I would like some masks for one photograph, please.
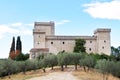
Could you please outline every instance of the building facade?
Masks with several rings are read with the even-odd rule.
[[[109,55],[111,54],[111,50],[110,35],[111,29],[101,28],[97,29],[94,31],[94,35],[92,36],[68,36],[62,35],[64,36],[59,36],[55,35],[55,29],[54,22],[50,22],[52,21],[48,22],[35,22],[33,31],[33,35],[34,41],[33,40],[34,46],[35,47],[30,50],[30,59],[32,59],[38,57],[40,54],[45,53],[43,54],[52,53],[56,54],[59,53],[61,51],[69,52],[73,52],[73,51],[75,44],[75,40],[78,39],[84,39],[86,42],[85,46],[86,48],[86,52],[89,53],[96,53],[100,54],[103,53]]]

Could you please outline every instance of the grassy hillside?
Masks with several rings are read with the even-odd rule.
[[[31,78],[36,77],[45,76],[51,73],[58,72],[56,73],[61,73],[62,75],[63,72],[59,70],[61,69],[59,67],[55,67],[54,70],[52,70],[49,68],[48,67],[45,74],[42,70],[30,71],[26,72],[26,74],[20,73],[13,75],[12,75],[10,79],[7,77],[9,76],[3,77],[5,78],[0,78],[0,80],[25,80]],[[72,68],[74,68],[73,65],[71,69],[71,66],[67,67],[69,68],[66,68],[64,72],[67,72],[70,73],[77,78],[79,78],[76,80],[103,80],[103,75],[102,74],[95,71],[96,70],[91,70],[88,72],[84,72],[83,68],[80,68],[79,66],[78,70],[72,70]],[[108,77],[108,80],[119,80],[119,79],[111,75],[108,75],[107,79]]]

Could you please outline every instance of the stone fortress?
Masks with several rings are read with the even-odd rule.
[[[61,51],[69,52],[73,52],[73,51],[75,44],[75,40],[78,39],[84,39],[86,42],[85,46],[86,48],[86,52],[89,53],[99,53],[99,54],[103,53],[109,55],[111,54],[111,46],[110,35],[111,29],[101,28],[97,29],[94,31],[94,35],[92,36],[64,36],[66,35],[60,36],[56,36],[55,33],[55,29],[54,22],[50,21],[51,22],[35,22],[33,31],[33,35],[34,41],[33,40],[34,46],[35,47],[30,50],[30,59],[33,59],[37,57],[41,54],[44,53],[44,54],[51,53],[57,54],[58,53]]]

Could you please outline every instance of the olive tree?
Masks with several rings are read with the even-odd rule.
[[[54,69],[52,68],[58,64],[57,57],[57,56],[53,54],[48,54],[50,55],[45,56],[44,60],[45,60],[47,66],[51,67],[52,71]]]
[[[114,67],[115,63],[113,61],[109,61],[104,59],[102,60],[97,61],[97,63],[95,67],[97,70],[98,68],[98,72],[99,70],[103,75],[103,80],[106,75],[106,80],[107,80],[107,74],[112,73],[116,70],[113,69],[115,69],[115,65]],[[118,70],[119,70],[119,69],[118,68]]]
[[[94,67],[96,63],[95,59],[93,58],[95,57],[93,57],[89,55],[90,56],[85,56],[87,57],[83,58],[79,61],[79,65],[82,66],[83,66],[84,70],[85,71],[86,71],[86,67],[88,67],[88,72],[90,68],[94,68]]]
[[[58,65],[62,66],[61,67],[61,71],[64,71],[64,63],[65,65],[64,61],[64,57],[63,59],[64,55],[63,53],[60,53],[57,55]]]
[[[77,65],[79,64],[79,60],[82,58],[82,54],[78,53],[72,53],[71,56],[72,63],[74,64],[75,68],[76,71],[77,69]]]
[[[1,65],[0,69],[3,69],[0,71],[2,76],[4,76],[8,75],[10,79],[10,75],[16,72],[16,68],[14,64],[14,61],[10,59],[5,59],[7,60],[2,60],[4,61],[0,62],[0,67]]]

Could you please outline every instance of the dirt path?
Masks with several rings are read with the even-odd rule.
[[[67,71],[63,72],[55,72],[49,73],[49,74],[45,76],[37,77],[29,79],[26,80],[77,80],[77,78],[72,75],[72,71],[75,70],[73,68],[69,68]]]
[[[68,73],[69,72],[54,72],[52,73],[51,73],[45,76],[37,77],[29,79],[26,80],[77,80],[73,75]]]

